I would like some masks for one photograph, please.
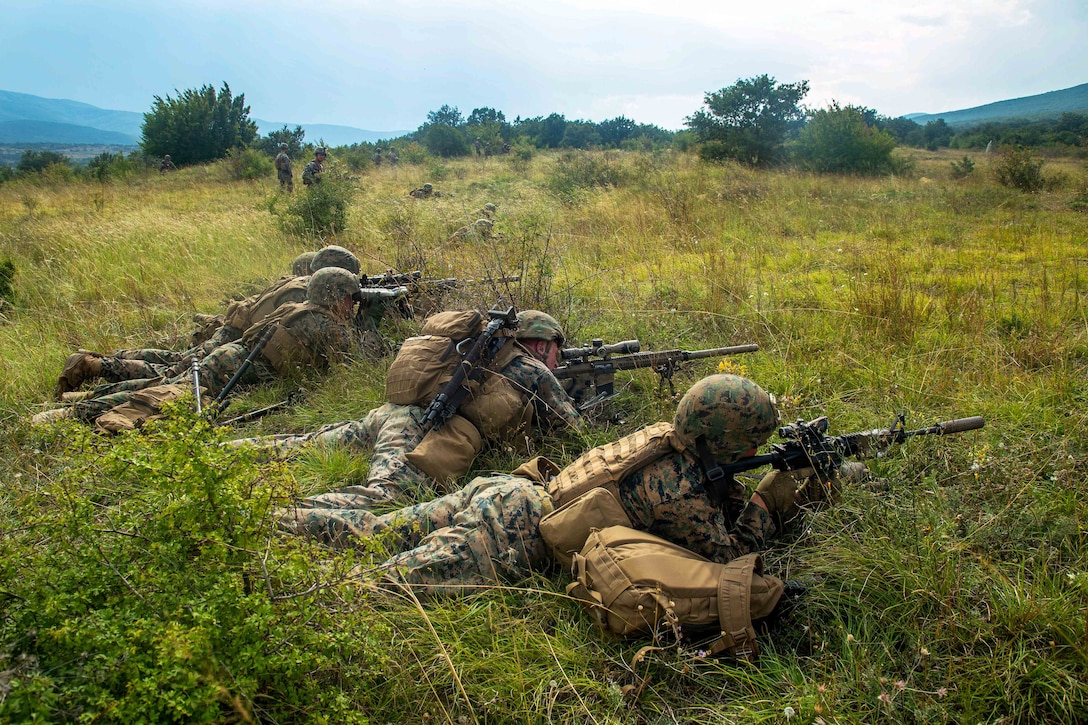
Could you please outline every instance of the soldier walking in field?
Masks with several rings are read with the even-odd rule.
[[[288,147],[288,143],[281,143],[279,146],[280,151],[275,158],[274,163],[281,189],[285,189],[289,192],[293,192],[293,179],[291,161],[287,153]]]

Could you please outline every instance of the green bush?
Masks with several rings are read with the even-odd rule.
[[[256,471],[249,453],[219,445],[225,436],[206,421],[176,406],[168,419],[149,424],[140,432],[107,439],[74,424],[55,431],[56,440],[45,442],[65,460],[65,474],[27,494],[38,499],[19,529],[5,533],[0,618],[9,634],[7,651],[0,651],[0,722],[282,722],[295,721],[366,722],[355,701],[375,686],[377,647],[366,617],[336,617],[319,594],[296,596],[313,582],[313,552],[304,541],[274,536],[269,512],[295,494],[294,482],[281,470]]]
[[[833,102],[829,108],[817,110],[801,131],[794,149],[794,157],[803,168],[822,173],[852,173],[872,175],[886,174],[894,171],[895,167],[891,154],[895,146],[895,140],[889,134],[874,129],[866,124],[864,116],[860,109],[851,106],[841,107]]]
[[[14,262],[8,258],[0,260],[0,309],[15,302],[16,294],[14,286],[15,270]]]
[[[0,165],[0,184],[2,184],[13,179],[15,175],[15,171],[12,167],[4,165]]]
[[[561,155],[546,183],[549,190],[562,200],[568,203],[574,201],[581,192],[590,189],[622,186],[626,182],[628,174],[613,153],[572,152]]]
[[[401,149],[399,155],[401,162],[415,164],[421,164],[427,159],[429,155],[426,149],[416,141],[412,141]]]
[[[343,231],[346,225],[347,209],[351,200],[352,190],[347,180],[326,172],[320,183],[304,187],[301,192],[294,195],[281,217],[284,229],[289,232],[299,234],[311,234],[320,236],[335,235]]]
[[[239,180],[254,180],[267,177],[273,174],[274,168],[272,161],[263,152],[253,149],[247,149],[233,148],[228,151],[226,163],[232,178]]]
[[[1045,162],[1041,159],[1037,159],[1029,150],[1023,147],[1004,147],[998,153],[993,169],[996,180],[1001,184],[1028,193],[1037,193],[1044,188],[1046,182],[1041,170]]]
[[[975,162],[965,155],[961,161],[951,161],[952,175],[953,179],[963,179],[973,174],[975,167]]]

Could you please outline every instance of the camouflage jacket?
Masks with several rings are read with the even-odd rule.
[[[302,180],[305,185],[309,185],[321,182],[321,176],[324,171],[323,164],[315,159],[307,163],[304,168],[302,175]]]

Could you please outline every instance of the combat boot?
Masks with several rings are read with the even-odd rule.
[[[70,407],[65,407],[44,411],[33,415],[30,420],[31,425],[43,425],[73,417],[74,413],[74,409]]]
[[[80,386],[85,380],[97,378],[102,374],[102,356],[96,353],[81,350],[68,357],[57,383],[56,394],[59,401],[63,394],[74,390]]]

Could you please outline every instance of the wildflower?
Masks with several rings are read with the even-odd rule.
[[[901,691],[906,689],[907,685],[906,681],[901,679],[895,682],[895,686],[897,690]]]
[[[816,688],[818,692],[822,694],[827,692],[828,687],[824,684],[819,684]]]
[[[786,706],[783,711],[784,716],[786,717],[787,721],[791,719],[796,713],[793,707],[789,706]]]
[[[942,698],[946,696],[948,692],[947,688],[942,687],[937,690],[936,693],[939,698]]]
[[[920,648],[920,654],[922,657],[926,657],[930,655],[930,651],[925,647]]]
[[[881,692],[877,699],[881,702],[885,704],[891,704],[891,697],[885,692]]]
[[[852,644],[855,640],[855,638],[853,634],[848,633],[847,636],[847,642]]]

